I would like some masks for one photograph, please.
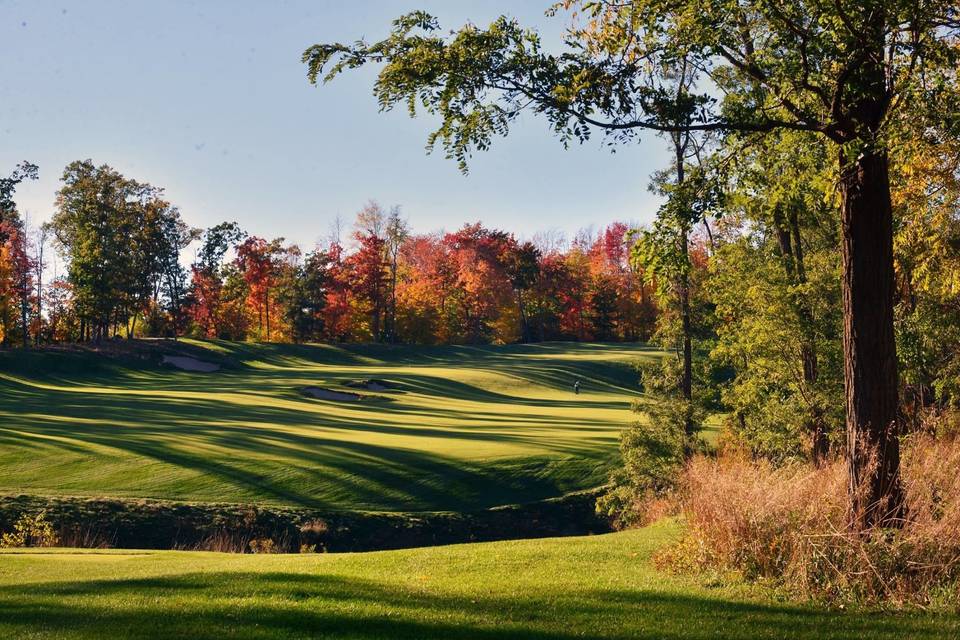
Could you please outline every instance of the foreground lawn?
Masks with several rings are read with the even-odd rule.
[[[389,552],[338,555],[246,556],[189,552],[123,552],[19,551],[0,554],[0,637],[7,638],[354,638],[497,639],[530,638],[683,638],[956,638],[960,632],[960,619],[954,615],[916,615],[829,611],[816,607],[778,603],[760,589],[709,588],[656,571],[650,564],[650,553],[678,533],[674,525],[659,525],[643,530],[594,537],[489,543]]]
[[[432,347],[251,345],[206,341],[191,345],[229,365],[216,373],[182,372],[145,362],[106,359],[92,354],[0,352],[0,492],[157,498],[171,500],[258,502],[307,507],[400,511],[423,510],[461,511],[542,499],[604,483],[622,429],[632,418],[628,404],[637,394],[637,377],[629,363],[658,354],[640,345],[543,344],[496,347]],[[346,391],[345,382],[370,378],[386,379],[397,387],[355,402],[309,399],[300,392],[306,385]],[[583,393],[574,396],[571,385],[582,378]]]

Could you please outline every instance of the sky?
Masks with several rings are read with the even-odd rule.
[[[285,238],[308,248],[327,236],[337,215],[348,221],[371,198],[386,206],[399,205],[415,231],[453,230],[475,220],[528,238],[540,230],[560,230],[570,238],[580,227],[600,227],[615,220],[642,222],[652,219],[659,201],[647,190],[650,174],[668,162],[664,141],[652,135],[612,153],[600,137],[565,150],[541,118],[528,113],[491,150],[475,154],[466,177],[439,149],[429,156],[425,150],[426,137],[436,123],[428,117],[409,118],[404,108],[381,114],[371,92],[377,68],[354,71],[318,88],[309,84],[300,58],[304,48],[320,42],[380,39],[388,33],[391,20],[415,8],[436,14],[445,30],[471,22],[482,26],[504,13],[543,31],[545,43],[558,48],[565,17],[544,17],[549,1],[372,0],[356,1],[102,1],[0,0],[0,173],[7,174],[16,163],[26,159],[40,166],[40,181],[21,185],[15,200],[33,224],[50,217],[64,165],[81,158],[108,164],[129,177],[161,187],[191,226],[204,227],[232,219],[253,235]]]

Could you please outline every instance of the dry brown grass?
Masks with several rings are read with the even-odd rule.
[[[804,595],[838,601],[848,600],[875,603],[926,605],[957,602],[960,573],[960,436],[938,437],[917,434],[906,441],[902,469],[907,499],[908,516],[901,529],[852,533],[848,527],[846,468],[841,460],[818,469],[800,464],[778,467],[731,452],[714,459],[699,456],[685,469],[680,500],[689,533],[682,544],[664,553],[663,560],[674,567],[686,564],[723,571],[734,570],[748,578],[771,578]]]
[[[245,553],[249,551],[249,546],[251,539],[249,532],[233,532],[223,529],[219,529],[206,537],[196,544],[188,546],[181,546],[177,548],[185,550],[208,551],[226,553]]]
[[[111,541],[111,537],[100,528],[89,526],[71,526],[69,527],[61,527],[58,536],[59,538],[58,545],[63,547],[95,549],[104,549],[112,547]]]

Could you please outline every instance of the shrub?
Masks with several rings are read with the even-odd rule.
[[[748,579],[761,578],[776,580],[799,594],[836,601],[932,604],[947,596],[956,597],[960,570],[960,439],[917,434],[905,442],[902,470],[909,512],[902,528],[852,532],[848,528],[846,468],[840,460],[817,469],[797,462],[780,467],[731,453],[715,460],[699,457],[691,461],[683,473],[682,508],[688,527],[687,539],[679,546],[664,553],[660,560],[674,567],[692,565],[704,570],[737,571]]]
[[[272,538],[254,538],[249,543],[250,552],[256,554],[272,554],[281,552],[276,543]]]
[[[621,528],[648,523],[672,510],[672,502],[667,495],[673,490],[682,471],[686,457],[693,451],[702,450],[703,445],[698,435],[710,404],[709,398],[699,395],[689,402],[679,393],[681,372],[679,363],[673,359],[667,358],[658,363],[638,365],[646,398],[642,401],[634,401],[632,411],[637,414],[645,414],[647,419],[636,421],[621,433],[620,446],[621,462],[612,473],[608,490],[597,501],[598,512],[611,517],[616,527]],[[686,432],[688,423],[693,433],[689,437]]]
[[[27,513],[22,514],[14,524],[13,531],[0,536],[0,547],[6,548],[17,547],[50,547],[57,546],[59,540],[52,524],[47,520],[45,511],[41,511],[32,515]]]
[[[618,528],[651,522],[653,506],[659,505],[665,494],[672,488],[683,466],[685,443],[682,418],[679,426],[673,420],[656,420],[652,417],[650,423],[636,422],[621,433],[620,450],[622,461],[611,477],[610,489],[597,500],[597,511],[613,518]]]
[[[301,536],[321,536],[329,531],[330,528],[327,522],[321,519],[312,519],[299,525],[299,529]]]

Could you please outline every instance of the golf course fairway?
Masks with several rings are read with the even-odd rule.
[[[203,363],[216,363],[217,371],[186,371],[160,364],[160,357],[108,356],[87,351],[12,352],[0,355],[0,493],[161,499],[179,501],[254,503],[329,509],[389,511],[466,511],[539,500],[604,484],[615,458],[619,432],[631,420],[630,401],[640,396],[633,363],[660,355],[644,345],[554,344],[473,347],[274,345],[189,341],[175,344]],[[581,393],[572,391],[576,380],[581,380]],[[322,398],[305,392],[320,388]]]
[[[644,529],[591,537],[512,541],[357,554],[249,555],[185,552],[18,550],[0,553],[0,636],[7,638],[233,638],[454,639],[508,640],[523,639],[725,639],[786,638],[936,639],[956,638],[960,628],[958,616],[829,610],[816,605],[782,603],[776,593],[757,587],[735,586],[672,575],[653,568],[651,554],[677,537],[679,526],[666,522]]]

